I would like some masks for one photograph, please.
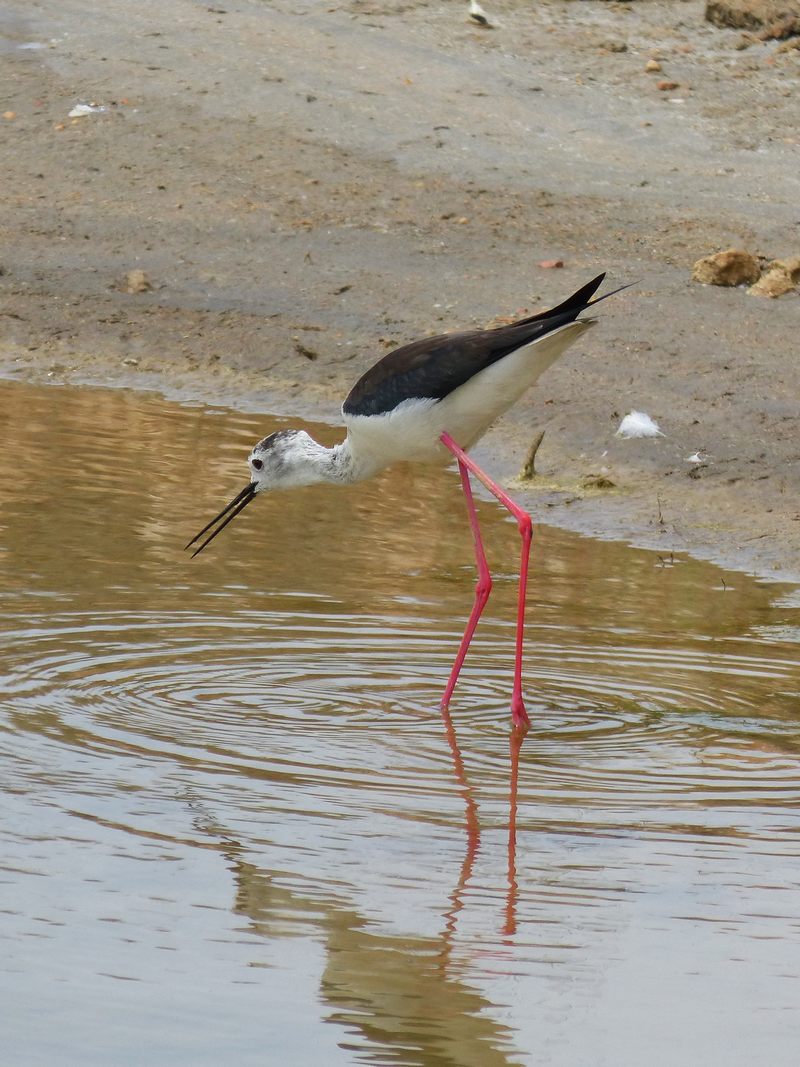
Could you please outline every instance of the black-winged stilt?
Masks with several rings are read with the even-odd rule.
[[[614,293],[591,300],[606,275],[601,274],[553,309],[493,329],[466,331],[419,340],[388,353],[359,379],[344,402],[341,415],[348,434],[341,443],[329,449],[316,442],[304,431],[284,429],[271,434],[255,445],[248,459],[251,479],[247,486],[187,544],[186,549],[208,534],[192,555],[196,555],[262,491],[328,482],[347,485],[362,480],[399,461],[442,462],[454,455],[459,469],[473,535],[478,576],[474,603],[441,701],[443,709],[448,706],[473,635],[491,589],[492,582],[482,542],[470,481],[471,472],[515,517],[522,538],[513,689],[511,707],[513,726],[526,728],[530,723],[522,698],[522,648],[528,564],[532,531],[531,518],[465,452],[482,436],[496,418],[517,401],[562,352],[593,324],[594,320],[578,318],[583,311]]]

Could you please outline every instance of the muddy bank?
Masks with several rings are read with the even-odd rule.
[[[773,301],[690,282],[692,262],[706,253],[735,245],[772,259],[800,250],[800,138],[795,113],[800,51],[705,25],[702,3],[492,3],[498,26],[489,32],[469,25],[459,3],[170,3],[108,1],[100,21],[88,1],[65,0],[50,10],[11,2],[2,17],[3,150],[7,208],[2,217],[0,371],[16,377],[126,385],[275,412],[333,418],[348,384],[389,348],[417,337],[547,305],[603,269],[612,284],[637,283],[599,310],[600,323],[482,443],[476,452],[495,472],[512,479],[536,430],[545,429],[536,485],[519,492],[539,517],[585,531],[698,554],[785,578],[800,573],[800,530],[797,360],[800,300],[794,293]],[[613,436],[621,416],[636,407],[656,417],[667,435],[654,441],[621,441]],[[130,294],[124,280],[131,270],[144,270],[152,288]],[[77,103],[97,103],[106,109],[70,119]],[[563,270],[538,268],[547,259],[563,259]]]

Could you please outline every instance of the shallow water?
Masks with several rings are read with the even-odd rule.
[[[536,527],[526,655],[526,690],[533,726],[520,751],[510,752],[508,722],[517,550],[516,528],[489,502],[480,511],[497,584],[445,725],[436,707],[473,593],[471,546],[457,476],[400,469],[354,489],[313,488],[258,501],[193,562],[180,548],[245,482],[248,446],[281,421],[124,393],[0,383],[0,584],[0,763],[4,788],[0,874],[0,997],[4,1058],[12,1064],[390,1064],[409,1065],[747,1063],[794,1064],[800,1041],[800,665],[800,600],[794,590],[710,567]]]

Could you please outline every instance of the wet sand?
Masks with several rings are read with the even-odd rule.
[[[603,269],[612,285],[636,283],[598,310],[599,323],[478,446],[477,457],[502,477],[512,480],[536,431],[545,429],[535,485],[516,492],[539,518],[579,530],[694,554],[765,574],[797,578],[800,538],[797,360],[800,301],[795,293],[774,302],[690,282],[693,260],[718,249],[738,245],[770,259],[799,253],[800,137],[792,111],[800,54],[770,42],[740,49],[742,34],[706,26],[700,3],[492,3],[499,27],[487,32],[467,24],[464,3],[136,3],[107,0],[100,19],[89,0],[65,0],[57,5],[7,4],[1,17],[6,207],[2,220],[0,373],[23,379],[130,386],[254,410],[332,420],[347,386],[382,353],[417,336],[478,324],[552,303]],[[621,441],[613,436],[621,416],[635,407],[657,418],[667,436],[651,441]],[[152,289],[125,293],[125,276],[143,269]],[[72,120],[67,114],[78,102],[102,104],[107,110]],[[643,68],[656,52],[663,71],[654,77]],[[556,257],[566,265],[549,271],[536,264]],[[675,81],[677,90],[658,90],[659,79]]]

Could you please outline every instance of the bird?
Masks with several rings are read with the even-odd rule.
[[[528,730],[530,723],[522,692],[522,665],[527,578],[532,534],[532,518],[467,453],[499,416],[516,403],[550,365],[597,321],[581,314],[621,288],[592,299],[606,277],[604,272],[551,309],[490,329],[473,329],[420,339],[392,350],[371,367],[354,385],[341,407],[346,438],[331,448],[319,444],[305,430],[281,429],[258,441],[248,456],[250,482],[184,546],[196,556],[262,492],[325,483],[344,485],[359,482],[400,461],[446,464],[456,459],[472,534],[478,577],[471,611],[441,699],[442,710],[448,709],[467,651],[493,586],[472,493],[472,475],[515,517],[521,540],[511,717],[513,730]]]

